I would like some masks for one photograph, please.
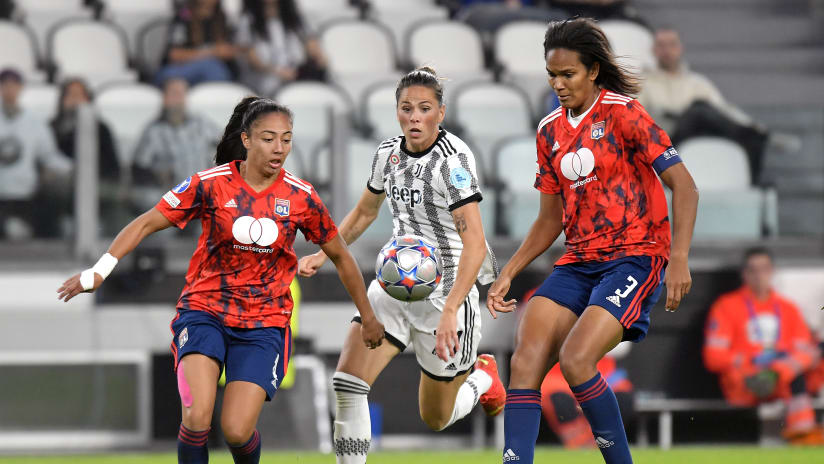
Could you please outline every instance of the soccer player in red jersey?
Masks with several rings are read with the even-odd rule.
[[[541,412],[540,384],[548,369],[559,362],[564,376],[590,424],[597,445],[608,464],[632,462],[615,395],[596,368],[598,361],[622,340],[640,341],[648,330],[650,309],[660,296],[662,280],[667,286],[666,310],[675,310],[692,285],[687,259],[699,196],[693,181],[668,137],[630,95],[638,92],[638,81],[617,64],[606,36],[593,20],[583,18],[550,23],[543,43],[549,81],[562,106],[541,121],[537,132],[538,170],[534,183],[541,196],[539,215],[525,239],[489,290],[487,302],[489,308],[507,313],[515,308],[515,300],[504,300],[513,278],[553,243],[563,229],[567,251],[557,262],[553,271],[529,301],[517,334],[505,414],[504,462],[532,463]],[[672,189],[674,236],[671,241],[667,202],[659,178]]]
[[[298,267],[293,245],[298,230],[321,247],[337,267],[341,279],[363,318],[362,341],[369,348],[380,346],[384,333],[370,306],[362,276],[323,203],[312,186],[282,168],[291,148],[292,115],[289,109],[270,100],[249,97],[238,104],[215,154],[218,166],[193,175],[165,194],[156,206],[131,222],[121,231],[95,267],[69,278],[58,290],[59,298],[67,301],[82,292],[96,290],[118,261],[150,234],[174,225],[182,229],[191,221],[199,218],[203,230],[188,270],[172,326],[175,363],[183,413],[178,439],[178,460],[182,463],[208,463],[207,443],[218,381],[223,364],[226,368],[226,386],[220,425],[236,463],[258,463],[260,458],[260,437],[255,427],[263,404],[274,396],[288,368],[291,340],[289,325],[293,305],[289,287]]]

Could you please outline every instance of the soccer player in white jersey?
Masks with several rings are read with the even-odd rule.
[[[359,202],[340,224],[340,234],[348,244],[356,240],[378,215],[381,203],[385,201],[392,212],[395,236],[412,235],[421,237],[438,247],[442,257],[443,279],[427,300],[408,303],[393,299],[374,280],[369,287],[368,296],[378,319],[384,325],[387,342],[370,351],[361,341],[361,319],[354,318],[333,379],[336,394],[335,447],[338,464],[365,463],[371,437],[367,395],[377,377],[393,358],[411,344],[422,372],[419,388],[420,417],[433,430],[440,431],[468,414],[479,400],[489,415],[497,415],[504,406],[505,392],[498,377],[495,359],[489,355],[476,355],[480,334],[481,319],[475,280],[486,284],[497,272],[493,256],[486,242],[478,203],[482,198],[473,155],[465,143],[439,126],[444,117],[443,90],[434,70],[424,67],[408,73],[400,81],[396,90],[397,115],[403,135],[386,140],[379,145],[371,163],[371,175]],[[323,250],[299,260],[299,274],[306,277],[313,276],[326,259]]]

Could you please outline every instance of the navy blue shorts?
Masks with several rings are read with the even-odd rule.
[[[646,336],[650,321],[650,311],[662,293],[664,276],[667,260],[661,257],[639,256],[629,256],[606,262],[589,261],[556,266],[550,275],[535,292],[533,296],[543,296],[567,308],[580,317],[588,306],[593,305],[601,307],[610,312],[624,327],[623,340],[638,342]]]
[[[244,329],[224,326],[221,321],[207,312],[194,310],[178,310],[178,314],[171,326],[174,336],[171,348],[175,358],[175,370],[182,358],[188,354],[197,353],[211,357],[220,363],[221,368],[225,366],[226,382],[245,381],[258,385],[265,390],[268,402],[274,396],[287,371],[291,347],[291,328],[272,327]]]

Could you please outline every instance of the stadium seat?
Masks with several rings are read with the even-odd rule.
[[[27,0],[15,2],[25,13],[25,23],[34,33],[39,48],[38,56],[47,57],[48,40],[52,30],[57,24],[70,19],[90,19],[93,15],[92,10],[85,7],[84,0]]]
[[[38,69],[38,56],[35,36],[25,26],[9,21],[0,21],[0,41],[3,45],[0,49],[0,68],[13,67],[22,73],[27,83],[42,83],[46,81],[46,75]]]
[[[242,85],[228,82],[206,82],[191,88],[188,93],[187,102],[188,110],[193,114],[197,114],[209,118],[219,129],[225,127],[236,105],[246,96],[255,95],[253,91]]]
[[[498,173],[497,181],[501,183],[501,207],[499,214],[507,229],[510,237],[517,239],[524,238],[537,217],[540,206],[540,194],[533,186],[537,164],[537,152],[534,136],[523,136],[507,139],[498,145],[494,160],[495,172]]]
[[[129,0],[105,0],[105,6],[104,15],[123,29],[126,34],[130,56],[137,56],[139,45],[139,36],[142,29],[148,24],[162,18],[169,20],[173,17],[172,2],[168,0],[143,0],[139,1]],[[163,37],[165,43],[165,33]]]
[[[20,96],[20,103],[21,107],[30,112],[43,121],[49,122],[56,114],[59,96],[59,91],[57,87],[52,85],[25,85]]]
[[[653,35],[649,30],[635,22],[620,20],[605,20],[598,23],[606,35],[619,62],[625,64],[637,73],[647,69],[655,68],[655,59],[652,53]]]
[[[393,81],[389,81],[376,84],[372,86],[365,92],[361,105],[361,114],[363,119],[364,129],[366,136],[374,140],[379,141],[399,135],[401,131],[397,117],[395,94],[397,82]]]
[[[128,68],[128,57],[125,34],[115,24],[88,20],[70,20],[57,25],[51,33],[49,40],[49,60],[56,68],[56,78],[58,82],[67,76],[80,76],[87,80],[92,87],[96,87],[105,82],[133,82],[137,80],[137,72]]]
[[[350,120],[353,112],[353,105],[345,91],[331,85],[319,82],[304,81],[292,83],[283,87],[277,92],[275,99],[280,103],[289,107],[294,112],[294,136],[295,144],[304,148],[303,152],[309,155],[306,159],[305,166],[311,174],[307,180],[311,182],[326,183],[329,179],[329,173],[328,164],[317,165],[315,157],[310,155],[319,144],[330,138],[331,130],[329,115],[330,108],[348,115]]]
[[[448,19],[448,12],[446,8],[413,0],[407,1],[392,1],[372,2],[373,7],[370,11],[370,17],[385,26],[392,34],[394,41],[395,49],[399,51],[398,56],[405,57],[409,56],[406,47],[406,37],[413,25],[429,21],[440,22]]]
[[[699,205],[694,235],[696,239],[752,239],[760,237],[767,216],[774,215],[774,206],[769,206],[773,211],[765,211],[770,203],[768,193],[751,185],[747,157],[742,147],[730,140],[716,137],[695,137],[685,141],[677,148],[691,174],[700,192]]]
[[[135,83],[109,86],[100,91],[95,100],[94,104],[100,116],[108,124],[116,139],[121,165],[128,166],[132,165],[132,158],[138,141],[145,128],[153,121],[160,116],[162,109],[162,94],[156,87],[145,84]]]
[[[161,66],[166,53],[168,30],[172,21],[165,18],[160,18],[144,25],[138,33],[136,48],[136,63],[144,77],[148,80],[152,79]]]
[[[485,82],[474,82],[465,85],[457,89],[453,98],[452,110],[447,112],[447,118],[452,125],[457,125],[460,135],[472,141],[477,148],[476,157],[483,158],[484,165],[492,165],[487,161],[491,158],[493,147],[500,141],[508,137],[533,134],[535,130],[531,121],[530,107],[525,94],[515,87],[504,84]]]
[[[395,53],[391,33],[382,25],[365,21],[345,20],[332,23],[323,29],[320,35],[321,45],[328,58],[330,75],[333,81],[342,86],[348,93],[352,101],[359,101],[363,91],[372,83],[384,80],[398,79],[399,75],[395,68],[396,62]]]
[[[463,82],[470,80],[491,79],[491,73],[484,68],[483,46],[479,34],[467,24],[451,21],[437,21],[425,20],[412,26],[407,37],[407,60],[412,66],[431,65],[441,77],[447,78],[450,82],[449,88],[455,88]]]
[[[357,19],[360,13],[359,9],[352,6],[348,0],[297,0],[298,9],[311,32],[320,30],[325,23],[332,21],[343,19]]]
[[[533,115],[537,119],[544,115],[543,110],[543,97],[549,88],[545,60],[543,56],[543,42],[547,24],[535,21],[519,21],[508,23],[500,28],[494,38],[493,48],[496,64],[502,68],[502,81],[514,84],[525,91],[534,110]]]

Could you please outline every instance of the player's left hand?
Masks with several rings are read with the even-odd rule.
[[[681,301],[690,291],[692,282],[687,259],[686,257],[672,256],[667,267],[665,277],[665,283],[667,291],[667,298],[665,307],[666,311],[671,312],[676,311]]]
[[[453,313],[448,315],[445,310],[440,319],[439,324],[436,330],[436,353],[439,358],[445,362],[448,362],[450,358],[455,356],[459,349],[460,343],[457,331],[457,316]]]

